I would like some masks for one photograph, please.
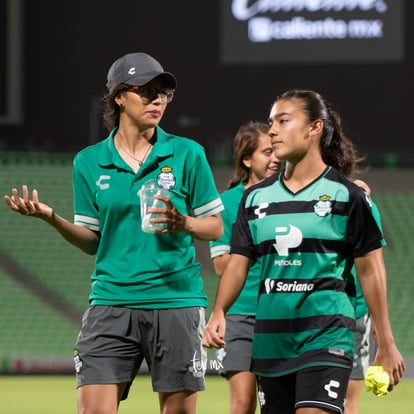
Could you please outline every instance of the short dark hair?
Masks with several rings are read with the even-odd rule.
[[[121,109],[119,105],[115,102],[115,98],[122,92],[128,89],[128,86],[124,84],[120,84],[111,92],[109,92],[103,96],[102,101],[103,111],[102,115],[103,119],[103,123],[105,127],[108,131],[112,131],[114,128],[119,126],[120,113]]]

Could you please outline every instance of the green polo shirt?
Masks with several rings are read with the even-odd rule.
[[[91,305],[108,305],[147,309],[174,308],[196,306],[207,307],[207,297],[204,292],[199,263],[195,261],[195,249],[192,236],[183,232],[158,235],[142,232],[141,227],[139,191],[144,182],[155,178],[161,186],[169,189],[172,202],[181,214],[197,217],[207,216],[220,212],[223,206],[215,185],[213,175],[206,159],[203,147],[194,141],[166,133],[160,127],[156,127],[156,137],[153,149],[145,162],[136,174],[122,159],[115,148],[113,140],[116,128],[106,139],[79,152],[74,159],[73,172],[74,207],[74,223],[100,232],[101,237],[96,257],[96,267],[91,276],[92,284],[89,300]]]

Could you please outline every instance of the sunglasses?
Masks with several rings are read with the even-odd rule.
[[[164,89],[160,89],[152,87],[142,86],[135,86],[127,85],[126,91],[130,91],[140,96],[143,100],[148,102],[148,103],[153,101],[159,97],[162,103],[170,103],[174,96],[175,90],[166,88]]]

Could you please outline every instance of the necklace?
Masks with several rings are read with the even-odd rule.
[[[137,161],[138,161],[140,167],[142,166],[144,162],[147,157],[150,150],[152,146],[152,145],[150,142],[149,144],[144,155],[141,160],[133,155],[123,147],[119,139],[118,142],[118,143],[120,147],[128,156]],[[123,138],[124,136],[122,132],[122,131],[118,130],[118,131]]]

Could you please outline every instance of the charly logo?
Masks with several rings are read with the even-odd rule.
[[[338,394],[337,392],[332,390],[334,388],[339,390],[340,384],[339,382],[335,380],[331,380],[329,383],[324,386],[324,388],[327,392],[329,397],[334,399],[338,398]]]
[[[266,212],[265,210],[268,208],[269,204],[270,203],[261,203],[254,211],[254,212],[258,219],[261,219],[265,217],[266,216]],[[262,211],[263,209],[264,211]]]
[[[102,190],[108,189],[110,185],[109,183],[103,181],[110,180],[111,178],[111,176],[107,175],[101,175],[97,181],[96,180],[96,185]]]
[[[170,190],[176,185],[176,178],[172,171],[173,171],[173,167],[165,166],[161,168],[161,173],[159,174],[157,178],[157,182],[159,186],[164,188]]]
[[[275,227],[276,236],[275,237],[275,242],[273,245],[275,249],[280,256],[287,256],[290,248],[294,248],[300,245],[303,239],[302,233],[300,229],[292,225],[287,226]]]
[[[324,217],[331,213],[332,207],[332,202],[330,201],[331,197],[328,195],[323,195],[319,197],[319,201],[314,205],[314,211],[318,216],[323,217]]]

